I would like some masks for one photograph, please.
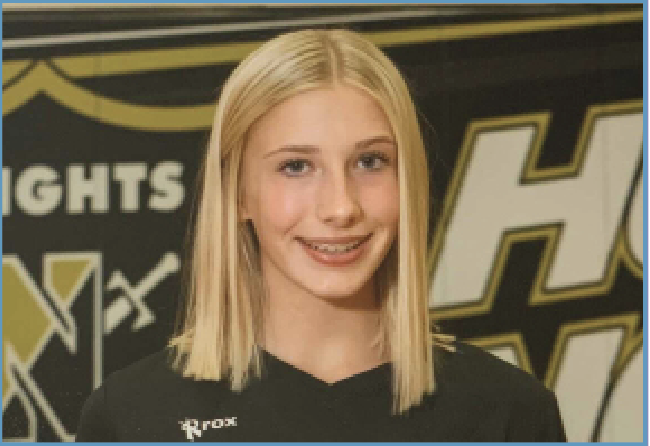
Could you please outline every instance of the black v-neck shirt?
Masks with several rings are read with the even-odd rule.
[[[458,343],[456,352],[436,351],[436,368],[437,388],[433,394],[425,396],[423,403],[400,416],[392,416],[391,365],[387,363],[330,384],[324,382],[262,350],[263,374],[261,380],[254,380],[241,392],[232,392],[226,382],[198,381],[183,377],[170,368],[170,350],[163,350],[111,375],[89,398],[84,406],[77,434],[76,441],[328,441],[423,442],[446,441],[566,441],[563,427],[554,395],[532,376],[471,345]]]

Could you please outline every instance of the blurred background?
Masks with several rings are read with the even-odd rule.
[[[262,42],[284,31],[307,27],[344,27],[360,31],[383,48],[407,78],[417,104],[427,145],[432,180],[431,315],[446,331],[481,346],[535,375],[557,394],[570,441],[643,441],[643,190],[642,186],[643,96],[643,5],[340,5],[294,6],[3,4],[3,160],[2,183],[3,225],[3,440],[72,441],[83,402],[108,374],[162,348],[171,334],[179,302],[183,252],[199,162],[204,151],[220,86],[236,64]]]

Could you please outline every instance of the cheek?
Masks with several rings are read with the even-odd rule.
[[[392,177],[388,177],[379,181],[374,181],[373,184],[363,188],[363,194],[362,203],[364,203],[365,212],[368,217],[389,227],[391,230],[396,231],[399,220],[399,210],[400,206],[399,199],[399,186],[396,178]]]
[[[306,197],[305,189],[300,187],[297,183],[284,179],[263,182],[264,186],[260,192],[260,201],[262,225],[268,224],[273,227],[275,231],[286,232],[296,225],[300,220],[304,213]]]

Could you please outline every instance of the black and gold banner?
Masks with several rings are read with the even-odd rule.
[[[183,248],[199,163],[206,144],[218,89],[234,66],[260,43],[286,30],[308,27],[347,27],[361,32],[382,47],[407,77],[419,110],[429,152],[433,196],[430,270],[432,282],[431,315],[448,331],[479,345],[532,373],[557,393],[570,441],[641,441],[643,437],[643,192],[642,188],[643,120],[643,11],[641,5],[419,6],[141,6],[67,8],[49,5],[49,9],[5,9],[3,15],[3,436],[4,440],[60,441],[73,439],[82,402],[108,374],[162,348],[171,333],[179,301]]]

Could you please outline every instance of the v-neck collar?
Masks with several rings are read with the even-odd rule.
[[[296,381],[322,391],[331,393],[370,394],[375,394],[383,390],[390,390],[391,376],[392,368],[390,362],[384,363],[372,368],[349,376],[341,379],[333,383],[328,383],[293,365],[281,359],[261,347],[262,366],[267,379],[287,381],[289,383],[297,384]]]

